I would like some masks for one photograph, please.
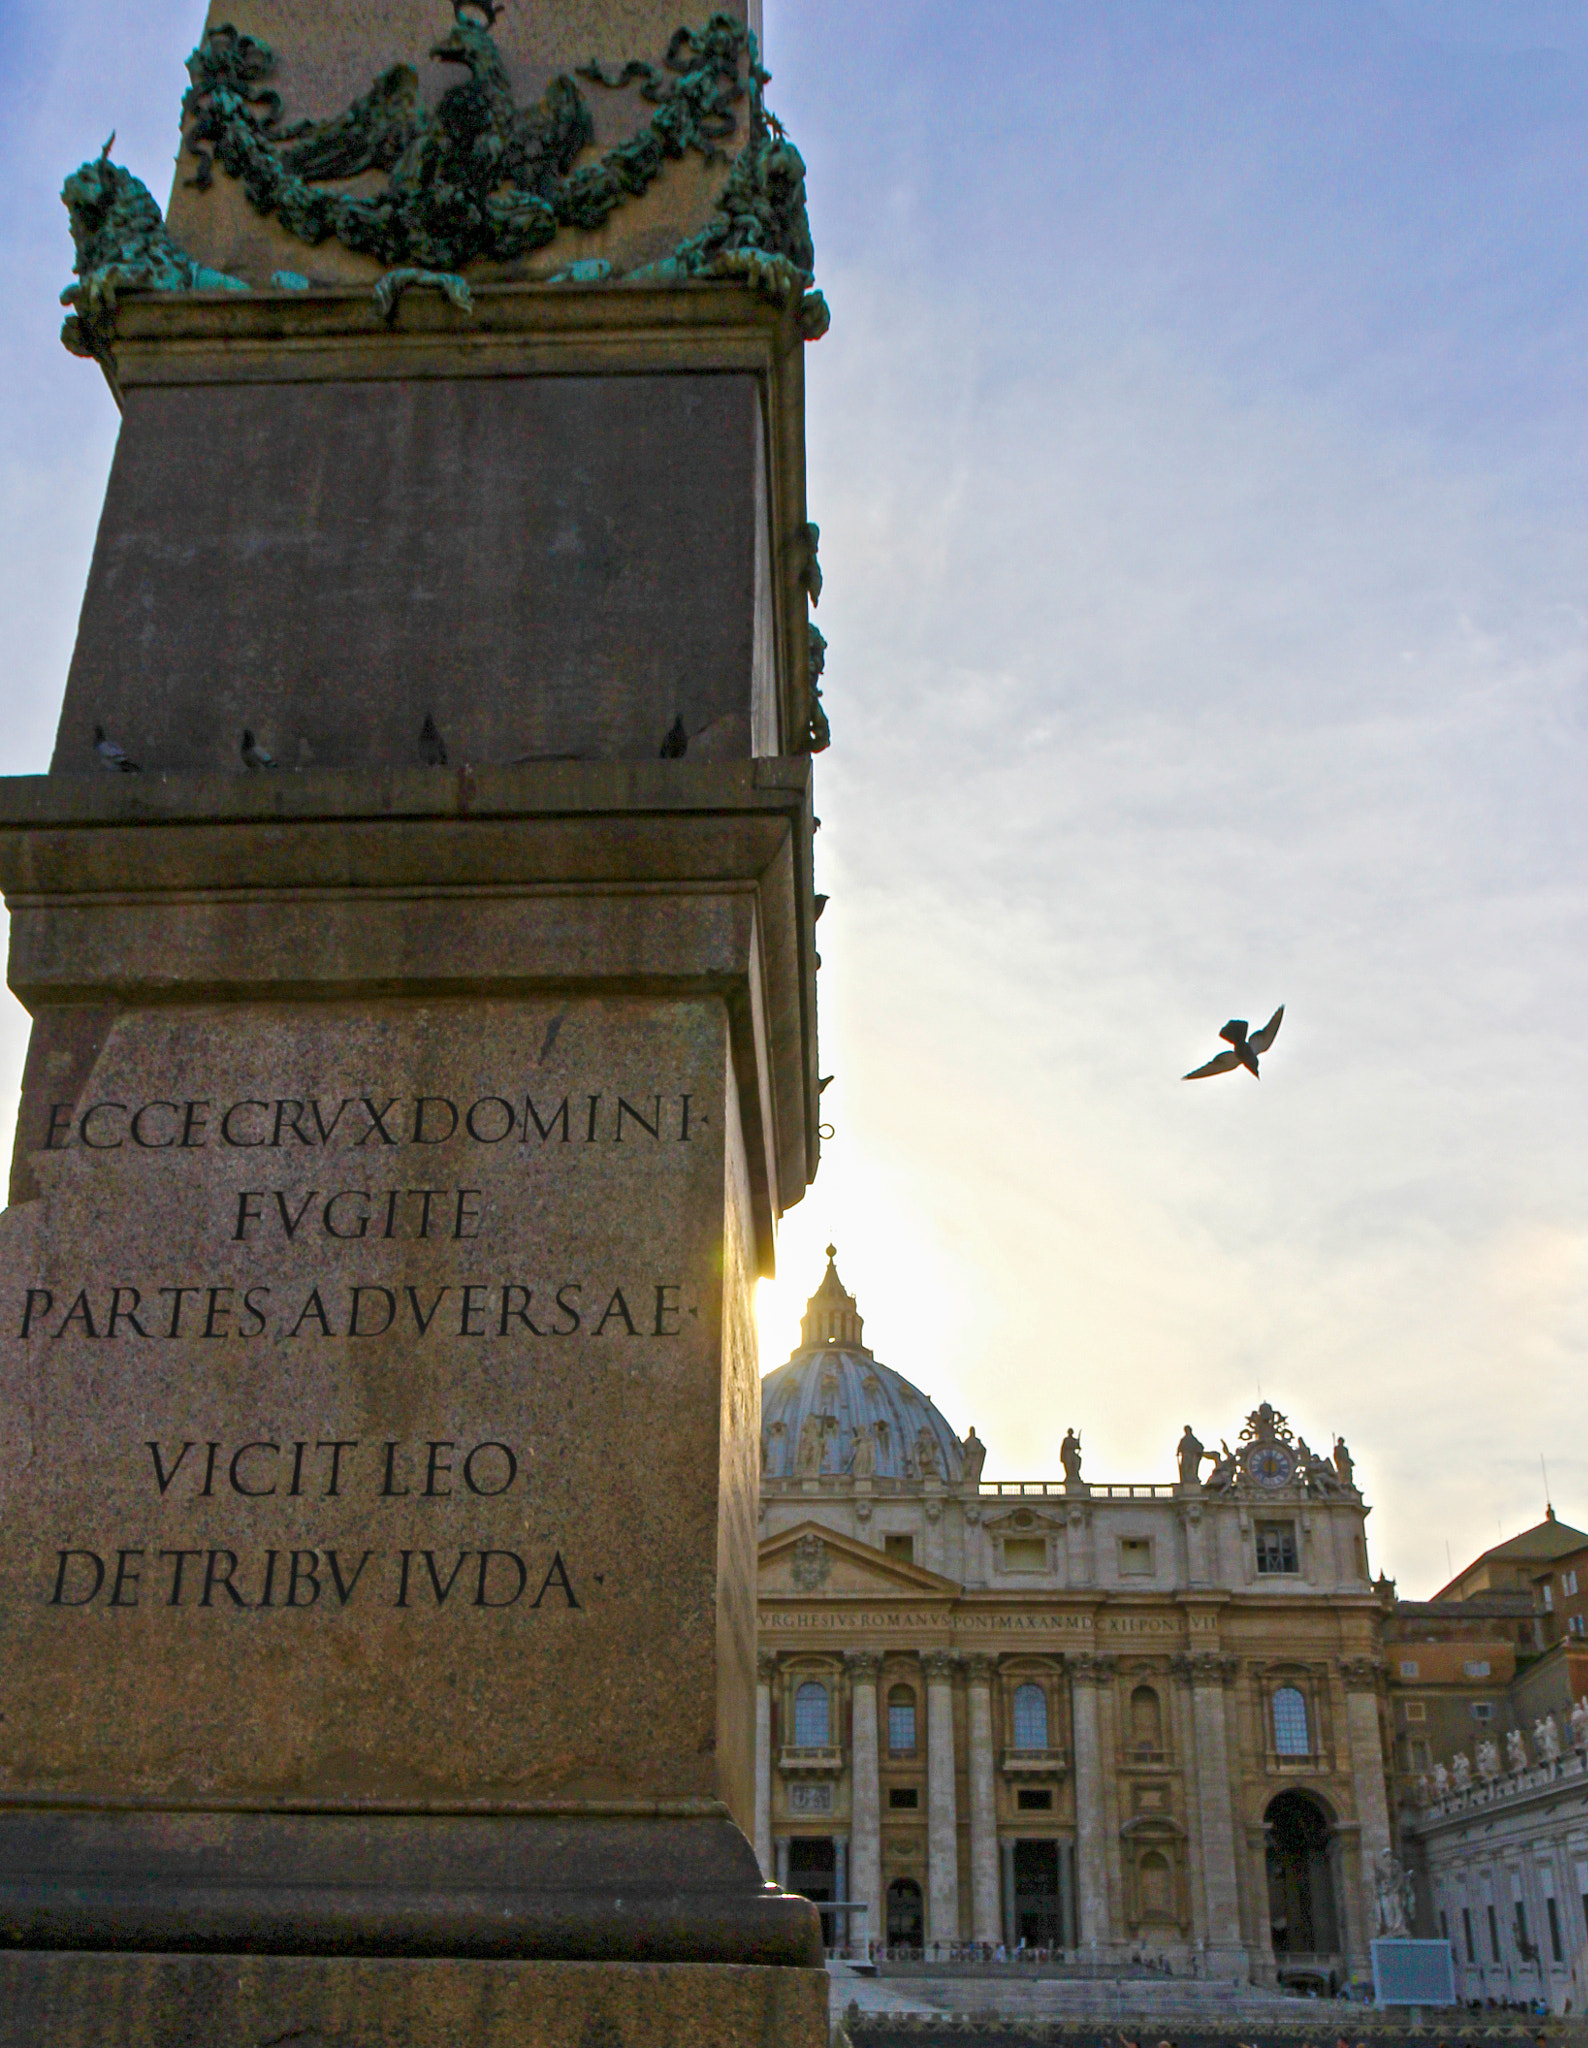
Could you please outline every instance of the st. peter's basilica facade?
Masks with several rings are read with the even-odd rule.
[[[1174,1480],[1104,1485],[1082,1477],[1078,1441],[1066,1439],[1061,1479],[986,1483],[974,1430],[962,1442],[926,1396],[864,1348],[861,1318],[830,1260],[793,1356],[764,1380],[755,1846],[767,1873],[819,1900],[860,1902],[853,1936],[930,1949],[972,1942],[1074,1950],[1101,1963],[1144,1953],[1205,1974],[1327,1982],[1368,1970],[1377,1859],[1390,1853],[1382,1641],[1387,1588],[1369,1580],[1364,1506],[1344,1444],[1320,1457],[1266,1404],[1250,1416],[1233,1451],[1208,1454],[1187,1426]]]

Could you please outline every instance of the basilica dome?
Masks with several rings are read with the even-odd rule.
[[[962,1445],[932,1401],[899,1373],[878,1362],[862,1342],[862,1318],[836,1272],[834,1247],[829,1246],[827,1270],[803,1317],[800,1348],[762,1381],[763,1474],[766,1479],[827,1478],[853,1471],[857,1476],[916,1481],[935,1476],[953,1485],[965,1477]]]

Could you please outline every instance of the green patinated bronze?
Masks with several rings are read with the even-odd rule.
[[[425,288],[439,290],[456,309],[467,314],[473,313],[473,298],[466,281],[456,273],[440,272],[413,267],[400,267],[387,271],[377,282],[372,292],[377,306],[388,325],[394,322],[400,298],[408,289]]]
[[[251,204],[310,245],[332,239],[398,270],[454,275],[472,260],[513,261],[551,243],[561,228],[597,229],[626,199],[644,192],[667,165],[692,151],[716,161],[739,130],[738,103],[747,102],[748,130],[710,225],[667,258],[631,274],[635,281],[735,275],[783,303],[800,301],[802,330],[812,339],[827,327],[826,303],[811,289],[814,260],[805,203],[803,162],[765,106],[754,34],[724,13],[673,35],[661,65],[632,61],[613,72],[592,61],[577,76],[609,91],[635,84],[654,111],[645,127],[592,162],[577,163],[594,135],[588,106],[573,77],[559,74],[533,106],[518,106],[489,25],[461,14],[453,27],[429,55],[469,73],[426,112],[412,66],[394,66],[333,120],[282,126],[280,96],[266,84],[276,64],[269,46],[227,25],[209,31],[189,60],[190,86],[183,103],[184,137],[198,161],[197,185],[209,185],[215,163],[240,182]],[[368,196],[324,189],[325,183],[373,170],[386,172],[386,186]],[[585,265],[558,274],[573,280]]]
[[[97,159],[85,163],[67,179],[61,195],[69,213],[78,282],[66,288],[60,299],[73,308],[63,325],[61,340],[75,354],[107,362],[118,291],[133,288],[173,291],[224,289],[247,291],[246,283],[194,262],[169,238],[158,204],[139,179],[108,159],[113,136]]]
[[[795,751],[807,751],[814,754],[825,750],[831,743],[830,727],[821,702],[820,678],[824,672],[827,648],[826,639],[813,622],[808,622],[808,660],[807,677],[808,703],[806,728],[803,735],[804,745],[797,747]]]

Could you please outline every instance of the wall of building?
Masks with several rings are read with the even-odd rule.
[[[833,1869],[868,1906],[871,1933],[886,1925],[890,1885],[919,1887],[925,1943],[1010,1942],[1039,1922],[1024,1876],[1040,1843],[1059,1888],[1046,1920],[1059,1946],[1092,1955],[1162,1955],[1179,1970],[1262,1979],[1313,1966],[1274,1952],[1268,1864],[1273,1800],[1291,1790],[1314,1804],[1330,1846],[1333,1908],[1317,1968],[1325,1979],[1366,1967],[1373,1922],[1371,1857],[1390,1845],[1384,1762],[1383,1597],[1368,1584],[1361,1500],[1209,1498],[1200,1487],[880,1486],[838,1476],[764,1485],[761,1614],[763,1856],[770,1874],[786,1876],[805,1837],[834,1840]],[[830,1742],[817,1747],[792,1740],[801,1685],[827,1689]],[[1016,1741],[1015,1697],[1023,1686],[1041,1694],[1048,1740],[1036,1755]],[[1281,1522],[1293,1533],[1294,1571],[1258,1571],[1257,1524]],[[1301,1698],[1306,1748],[1286,1755],[1276,1737],[1273,1699],[1281,1690]],[[915,1748],[889,1746],[889,1698],[907,1693],[914,1707]]]

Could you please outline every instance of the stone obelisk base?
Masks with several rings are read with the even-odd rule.
[[[294,2043],[296,2048],[702,2048],[827,2048],[828,1979],[824,1970],[683,1964],[610,1964],[429,1959],[13,1951],[0,1954],[0,2048],[241,2048],[244,2043]]]

